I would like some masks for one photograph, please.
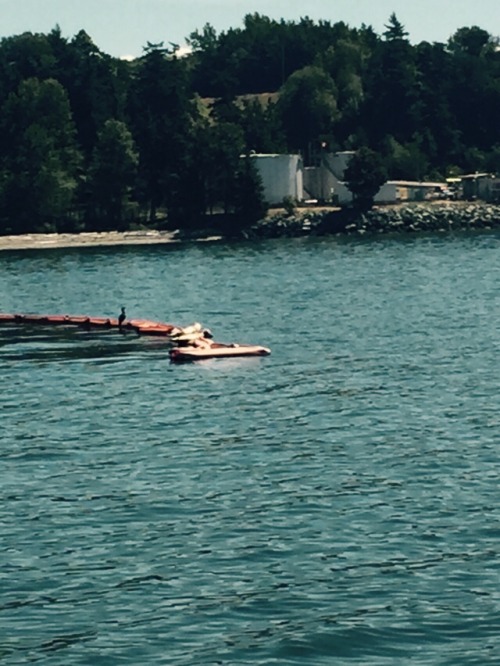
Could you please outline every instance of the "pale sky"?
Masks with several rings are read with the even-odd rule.
[[[219,33],[228,29],[242,27],[244,15],[256,12],[273,19],[298,20],[305,15],[316,21],[322,19],[332,22],[344,21],[351,27],[360,27],[362,23],[372,26],[376,33],[382,34],[391,12],[395,12],[399,20],[405,27],[413,44],[421,41],[444,42],[460,27],[480,26],[494,36],[500,36],[500,0],[308,0],[302,3],[295,0],[0,0],[0,38],[28,32],[47,33],[59,24],[64,37],[72,37],[82,29],[86,31],[100,50],[116,57],[140,55],[147,42],[183,45],[190,33],[210,23]]]

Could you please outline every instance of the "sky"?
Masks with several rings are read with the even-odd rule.
[[[308,0],[302,3],[295,0],[0,0],[0,38],[28,32],[47,34],[58,24],[64,37],[71,38],[82,29],[86,31],[100,50],[115,57],[140,56],[147,42],[182,45],[193,31],[200,30],[208,23],[213,26],[218,34],[231,28],[242,27],[244,15],[256,13],[278,20],[296,21],[306,16],[315,21],[322,19],[332,22],[343,21],[353,28],[363,24],[371,26],[377,34],[382,34],[393,11],[404,26],[412,43],[428,42],[445,42],[461,27],[479,26],[494,36],[500,36],[500,0]]]

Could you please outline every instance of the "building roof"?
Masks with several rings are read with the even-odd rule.
[[[402,187],[412,187],[416,188],[417,187],[425,188],[434,187],[432,188],[441,187],[446,187],[446,182],[441,182],[419,181],[404,181],[390,180],[386,183]]]

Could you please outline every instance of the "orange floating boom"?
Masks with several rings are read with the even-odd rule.
[[[131,319],[120,323],[119,318],[92,317],[81,315],[57,315],[6,313],[0,313],[0,324],[18,325],[22,324],[48,326],[75,326],[86,330],[99,329],[126,331],[132,331],[139,335],[150,336],[158,336],[169,338],[168,342],[177,346],[170,350],[170,357],[173,362],[179,362],[218,358],[250,356],[263,356],[271,354],[271,350],[263,346],[244,344],[226,344],[214,342],[199,344],[200,340],[204,339],[205,331],[199,323],[183,328],[172,324],[142,319]]]
[[[139,334],[144,335],[152,335],[169,337],[174,330],[178,330],[180,328],[171,324],[142,319],[132,319],[125,322],[120,326],[118,318],[92,317],[87,316],[59,315],[21,314],[0,313],[0,324],[36,324],[48,326],[76,326],[87,329],[98,328],[125,330],[134,331]]]

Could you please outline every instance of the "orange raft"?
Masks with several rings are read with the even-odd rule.
[[[34,324],[49,326],[77,326],[86,329],[112,329],[135,332],[140,335],[171,337],[180,328],[171,324],[141,319],[134,319],[126,320],[121,326],[118,318],[93,317],[85,316],[57,315],[16,314],[0,313],[0,324]]]
[[[195,346],[175,347],[169,351],[171,361],[176,362],[182,362],[220,358],[253,356],[266,356],[270,354],[271,350],[265,347],[255,345],[214,343],[210,345],[199,347]]]

